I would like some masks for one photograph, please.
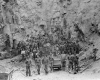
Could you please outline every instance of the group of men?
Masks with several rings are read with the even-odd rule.
[[[68,57],[69,63],[68,67],[69,71],[70,71],[70,70],[74,72],[75,75],[79,70],[79,60],[77,59],[79,59],[77,55],[73,54],[72,54]]]
[[[45,71],[45,74],[48,74],[48,69],[50,67],[50,69],[52,71],[53,58],[49,55],[40,56],[40,52],[39,49],[37,47],[32,47],[32,45],[28,46],[28,48],[25,49],[23,48],[21,49],[21,55],[22,57],[20,61],[20,63],[21,61],[24,61],[26,65],[26,76],[31,76],[31,70],[30,69],[32,65],[32,63],[34,62],[36,67],[37,73],[40,74],[41,68],[43,64],[44,70]],[[32,50],[32,48],[34,49]],[[32,62],[32,61],[34,61]],[[30,47],[31,46],[31,47]]]
[[[27,58],[25,62],[26,62],[26,76],[31,76],[31,72],[30,68],[32,64],[32,61],[34,61],[36,67],[37,73],[39,76],[40,74],[40,73],[42,65],[43,65],[43,67],[46,75],[47,73],[48,75],[49,70],[48,69],[49,66],[51,71],[54,70],[52,68],[53,60],[50,56],[49,58],[46,54],[44,57],[41,58],[39,55],[36,55],[35,59],[32,60],[30,57]],[[51,58],[51,59],[50,60],[50,58]]]
[[[52,73],[53,69],[53,63],[54,61],[53,56],[51,56],[53,53],[50,55],[48,55],[48,54],[41,57],[40,54],[39,48],[33,45],[29,45],[28,48],[25,48],[25,46],[23,46],[20,48],[21,47],[18,48],[21,53],[22,57],[23,58],[19,61],[25,61],[26,65],[26,76],[31,76],[31,70],[30,70],[32,63],[32,61],[34,61],[37,71],[38,74],[40,74],[41,68],[42,64],[43,65],[45,73],[46,74],[48,74],[49,70],[48,70],[49,68]],[[68,58],[69,64],[68,63],[68,68],[72,70],[75,70],[75,74],[77,72],[79,67],[78,66],[78,56],[77,58],[76,54],[70,54]],[[63,59],[62,61],[62,67],[67,67],[65,65],[66,63]]]
[[[52,56],[47,54],[48,55],[40,56],[40,53],[39,48],[34,46],[34,48],[31,44],[30,46],[27,47],[29,48],[25,48],[25,46],[22,46],[22,48],[20,52],[21,52],[22,57],[21,61],[25,61],[26,65],[26,76],[31,76],[31,72],[30,67],[31,69],[32,61],[36,62],[35,63],[36,69],[38,74],[40,74],[42,66],[43,64],[44,68],[45,74],[48,74],[49,70],[47,69],[50,68],[50,71],[53,71],[53,64],[54,60]],[[65,52],[69,53],[66,55],[68,55],[68,59],[67,59],[69,63],[68,64],[68,70],[72,72],[73,71],[75,75],[80,69],[79,66],[79,57],[76,55],[79,54],[79,48],[78,50],[79,47],[72,45],[72,47],[71,45],[69,50],[67,47],[68,51]],[[66,66],[66,61],[64,60],[62,60],[62,67],[66,67],[65,64]],[[66,46],[68,47],[70,47],[68,46]]]

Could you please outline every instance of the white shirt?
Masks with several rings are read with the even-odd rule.
[[[21,51],[21,54],[25,54],[25,51]]]

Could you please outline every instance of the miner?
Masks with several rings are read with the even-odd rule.
[[[74,74],[76,74],[79,70],[79,63],[78,59],[79,59],[77,55],[75,53],[73,59],[74,66],[73,64],[74,68]]]
[[[68,61],[69,61],[68,67],[69,71],[72,70],[73,70],[73,55],[71,53],[68,57]]]
[[[93,50],[93,60],[96,61],[96,54],[98,50],[99,49],[95,48]]]
[[[45,55],[42,61],[42,62],[44,66],[45,74],[48,74],[48,63],[49,63],[47,55],[46,56]]]
[[[54,60],[53,57],[50,56],[49,59],[50,64],[49,62],[50,66],[50,70],[52,73],[53,69],[53,64]]]
[[[24,49],[22,49],[21,53],[22,57],[22,61],[25,60],[25,55],[26,53]]]
[[[35,60],[36,65],[37,69],[37,72],[40,76],[40,72],[41,64],[41,59],[38,55],[37,58]]]
[[[31,76],[31,69],[30,71],[31,64],[32,62],[30,58],[28,57],[26,60],[26,76]]]
[[[21,43],[20,41],[17,45],[18,54],[21,54]]]

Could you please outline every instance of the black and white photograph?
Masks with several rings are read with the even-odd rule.
[[[0,0],[0,80],[100,80],[100,0]]]

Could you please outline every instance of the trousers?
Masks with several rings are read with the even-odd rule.
[[[37,65],[37,71],[39,75],[40,73],[40,65]]]
[[[31,76],[31,73],[30,66],[26,66],[26,76]]]
[[[45,74],[48,74],[48,69],[47,65],[44,65]]]

